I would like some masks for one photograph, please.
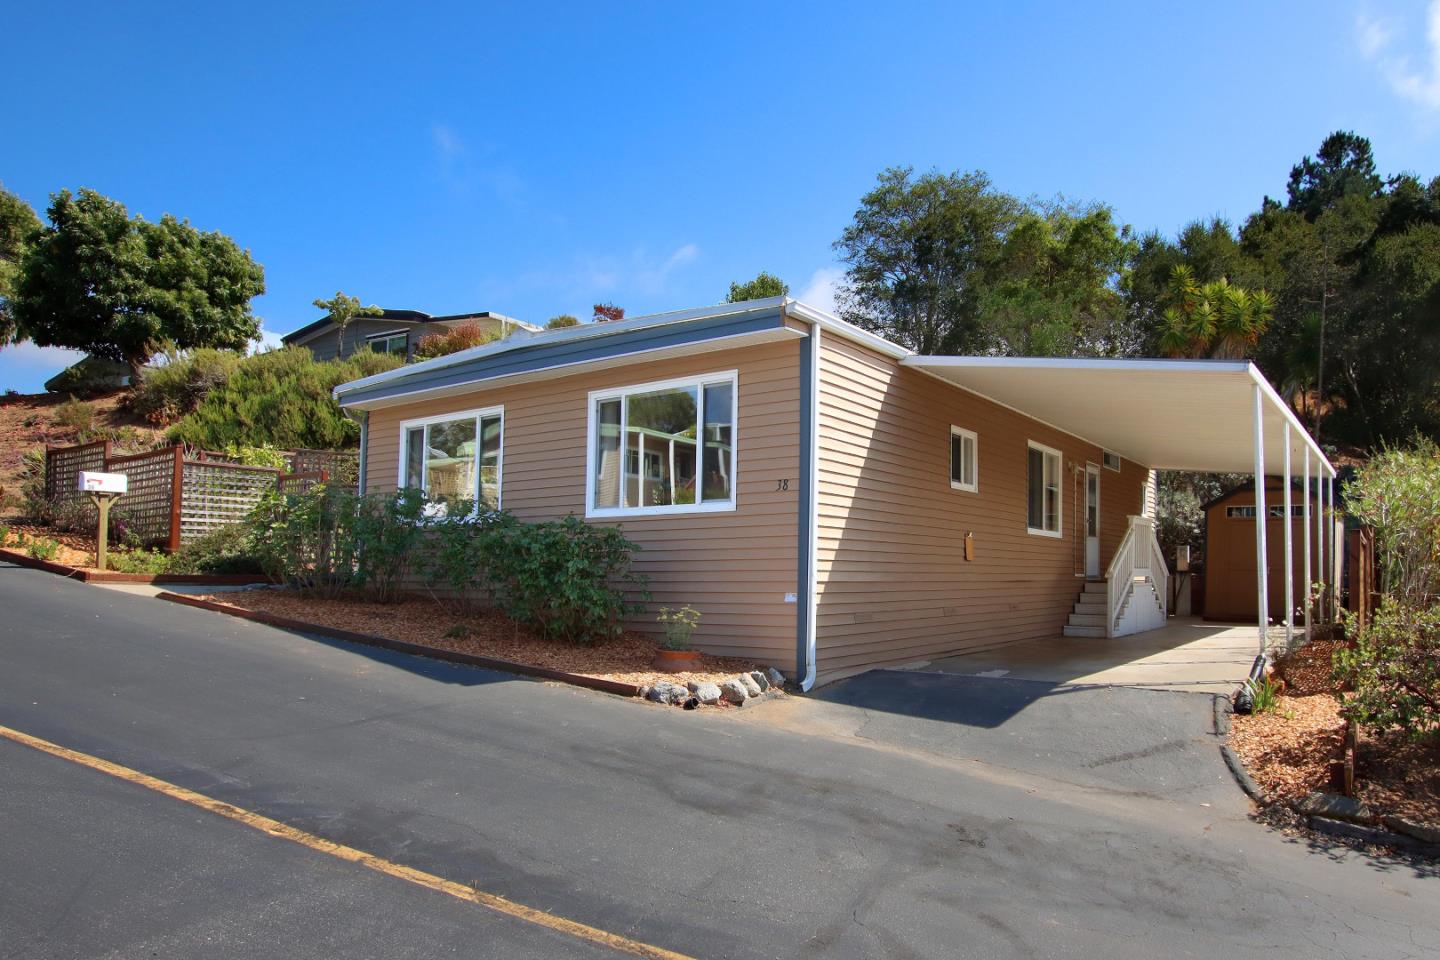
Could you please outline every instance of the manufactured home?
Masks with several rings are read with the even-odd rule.
[[[1238,471],[1304,460],[1318,476],[1332,470],[1279,397],[1248,361],[1080,360],[923,356],[802,303],[780,297],[530,333],[341,385],[336,399],[362,420],[362,484],[367,493],[419,486],[433,496],[483,500],[530,521],[576,514],[593,523],[616,524],[641,548],[635,566],[648,577],[655,605],[691,604],[704,615],[696,640],[704,650],[771,663],[805,688],[879,665],[916,663],[964,651],[1065,634],[1080,642],[1164,625],[1169,575],[1153,530],[1155,469]],[[653,613],[632,626],[654,631]]]

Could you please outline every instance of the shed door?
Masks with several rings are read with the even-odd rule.
[[[1087,464],[1085,510],[1084,518],[1085,526],[1085,557],[1086,577],[1097,579],[1100,575],[1100,468],[1093,464]]]

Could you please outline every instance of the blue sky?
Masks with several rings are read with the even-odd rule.
[[[1282,196],[1289,167],[1337,127],[1371,137],[1381,170],[1440,174],[1440,2],[1310,0],[1286,3],[1207,3],[1164,14],[1156,3],[1016,2],[988,11],[957,4],[625,4],[619,13],[595,4],[22,4],[6,10],[7,108],[0,148],[0,181],[42,210],[52,190],[91,186],[151,219],[168,212],[231,235],[265,265],[268,292],[254,304],[268,331],[284,333],[316,317],[310,301],[342,289],[372,303],[442,313],[485,308],[537,322],[608,299],[636,314],[721,301],[730,283],[766,268],[789,281],[794,295],[824,303],[839,272],[830,246],[884,166],[984,170],[1009,193],[1109,202],[1125,223],[1171,232],[1197,216],[1245,217],[1266,193]],[[55,353],[24,346],[0,352],[0,386],[32,390],[65,362]]]

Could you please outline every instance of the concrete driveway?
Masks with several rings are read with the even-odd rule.
[[[1162,629],[1116,638],[1074,638],[1064,637],[1007,645],[989,650],[936,660],[915,669],[926,671],[971,676],[1030,680],[1069,686],[1101,685],[1228,695],[1245,679],[1258,649],[1256,626],[1208,623],[1198,618],[1175,618]]]

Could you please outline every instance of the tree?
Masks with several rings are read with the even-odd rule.
[[[358,318],[382,316],[383,312],[377,305],[362,306],[358,298],[349,296],[338,290],[332,299],[317,299],[313,301],[313,306],[325,311],[329,319],[335,324],[337,332],[337,357],[343,357],[345,353],[344,331],[352,321]]]
[[[11,303],[15,340],[28,339],[40,346],[66,347],[125,363],[136,376],[148,360],[163,349],[209,347],[240,350],[259,337],[259,319],[251,312],[251,299],[264,292],[264,269],[229,238],[217,232],[202,232],[166,213],[157,224],[129,216],[124,205],[84,188],[75,196],[64,190],[52,196],[47,225],[37,232],[22,260]]]
[[[777,277],[762,270],[753,280],[745,283],[731,282],[727,301],[731,303],[789,295],[789,286]]]
[[[1173,268],[1168,306],[1164,310],[1160,344],[1162,352],[1171,357],[1208,357],[1239,358],[1247,356],[1273,317],[1275,299],[1265,290],[1250,291],[1230,284],[1226,278],[1201,285],[1187,265],[1181,264]]]
[[[923,354],[977,352],[985,345],[979,323],[985,274],[1002,254],[1004,239],[1024,208],[1016,199],[994,189],[985,173],[933,172],[914,177],[912,168],[888,168],[878,176],[878,185],[863,197],[851,223],[833,245],[849,268],[839,296],[841,315],[863,328],[889,337]]]
[[[1287,191],[1289,209],[1299,212],[1312,221],[1345,196],[1377,197],[1382,190],[1383,182],[1376,172],[1370,141],[1349,131],[1336,131],[1324,140],[1315,157],[1305,156],[1291,171]]]
[[[579,325],[581,321],[572,315],[566,314],[560,314],[550,319],[546,324],[546,329],[555,329]]]
[[[41,228],[41,223],[34,211],[22,198],[0,187],[0,346],[14,342],[16,331],[11,314],[10,303],[20,264],[33,236]]]
[[[625,308],[606,302],[594,304],[592,322],[611,322],[623,320],[625,316]]]

